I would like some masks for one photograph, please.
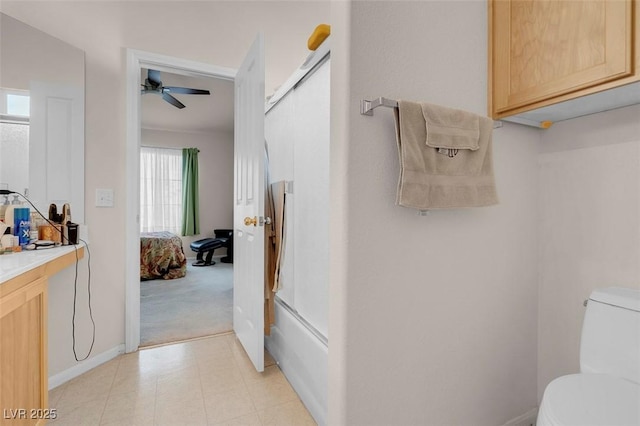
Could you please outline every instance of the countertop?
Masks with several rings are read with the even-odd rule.
[[[76,245],[65,245],[49,249],[31,250],[26,250],[21,252],[8,254],[0,255],[0,285],[20,275],[74,251],[75,250],[85,246],[83,243]]]

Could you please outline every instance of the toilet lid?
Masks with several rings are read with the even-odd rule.
[[[609,426],[618,425],[640,425],[640,385],[612,376],[601,374],[575,374],[558,378],[551,382],[545,390],[542,403],[540,416],[544,417],[550,424],[567,425],[605,425]]]

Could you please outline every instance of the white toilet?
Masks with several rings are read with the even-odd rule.
[[[537,418],[537,426],[589,426],[640,425],[640,290],[613,287],[593,291],[588,301],[582,330],[580,354],[580,373],[560,377],[554,380],[546,387]]]

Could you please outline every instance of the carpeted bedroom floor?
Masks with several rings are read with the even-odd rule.
[[[232,330],[233,280],[233,265],[220,262],[220,257],[214,257],[216,265],[205,267],[195,267],[191,265],[193,259],[188,260],[187,273],[185,277],[171,280],[153,280],[141,282],[141,346],[149,346],[227,332]]]

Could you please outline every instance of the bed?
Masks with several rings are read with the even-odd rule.
[[[183,252],[182,241],[180,237],[170,232],[162,231],[164,232],[143,232],[140,236],[140,280],[165,279],[172,279],[184,277],[186,274],[186,257]]]

